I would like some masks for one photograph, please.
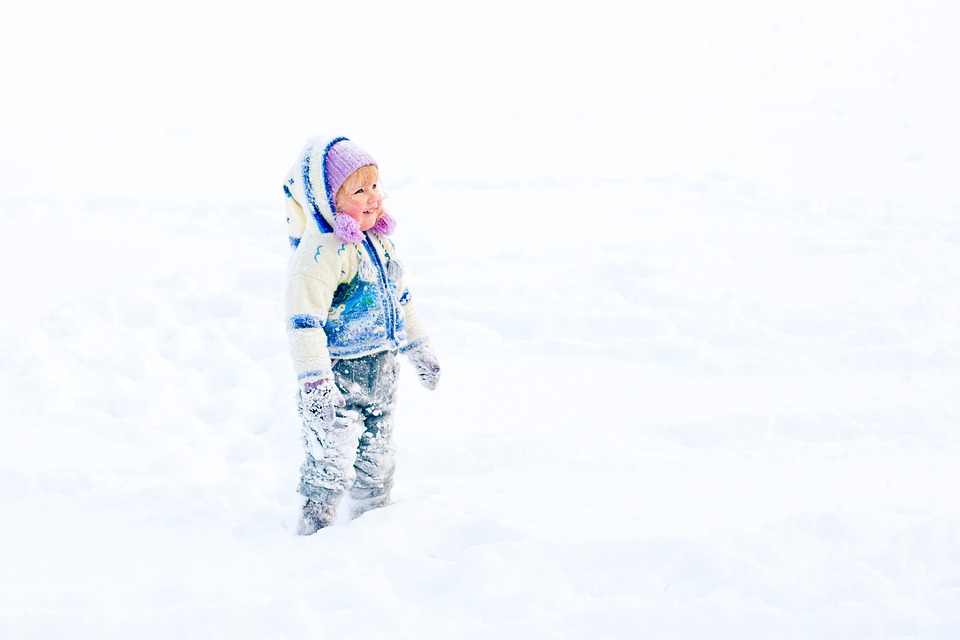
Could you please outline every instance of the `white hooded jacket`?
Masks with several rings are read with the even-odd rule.
[[[293,254],[289,261],[285,302],[290,353],[300,383],[332,377],[332,359],[354,358],[386,350],[405,351],[426,342],[427,336],[417,316],[414,303],[404,281],[402,267],[396,258],[396,248],[389,238],[372,230],[363,232],[361,242],[344,242],[334,232],[333,196],[327,184],[324,160],[331,146],[345,138],[311,138],[287,176],[284,187],[289,236]]]

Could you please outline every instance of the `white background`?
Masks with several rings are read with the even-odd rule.
[[[0,265],[4,273],[0,363],[0,637],[19,638],[942,638],[960,635],[960,476],[954,468],[960,452],[960,156],[959,9],[950,2],[596,2],[376,3],[16,3],[1,21]],[[398,416],[399,469],[393,505],[303,539],[294,535],[300,448],[281,304],[287,248],[281,179],[309,134],[348,135],[378,158],[398,225],[396,240],[444,371],[439,390],[427,394],[405,368]]]

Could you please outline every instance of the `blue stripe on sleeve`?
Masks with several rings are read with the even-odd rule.
[[[319,317],[308,315],[294,315],[288,321],[288,327],[292,329],[309,329],[321,327],[322,323]]]

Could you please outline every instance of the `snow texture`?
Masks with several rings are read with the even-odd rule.
[[[40,2],[6,8],[0,31],[3,72],[0,239],[4,302],[0,315],[0,638],[98,640],[375,638],[954,639],[960,636],[960,160],[959,5],[948,2],[680,2],[484,3],[436,9],[431,3],[373,3],[361,15],[351,3],[226,4],[173,0],[149,14],[139,4]],[[303,445],[281,307],[288,246],[283,220],[283,174],[309,134],[341,131],[376,156],[391,195],[386,205],[399,224],[394,239],[444,375],[435,393],[425,391],[405,358],[400,359],[392,503],[308,536],[296,536]]]

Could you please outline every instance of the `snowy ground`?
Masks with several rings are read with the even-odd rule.
[[[155,17],[108,5],[34,6],[0,27],[10,101],[4,104],[0,244],[5,303],[0,314],[0,637],[21,639],[312,638],[936,638],[960,637],[960,399],[960,89],[955,81],[957,9],[946,3],[742,3],[726,11],[695,3],[640,8],[601,3],[477,7],[476,15],[442,18],[425,3],[361,13],[282,3],[269,15],[176,6]],[[404,369],[398,421],[399,467],[394,505],[303,539],[294,535],[300,448],[281,304],[287,250],[279,180],[308,134],[345,132],[380,159],[400,249],[444,370],[439,390],[428,394]],[[342,24],[323,48],[314,31]]]

